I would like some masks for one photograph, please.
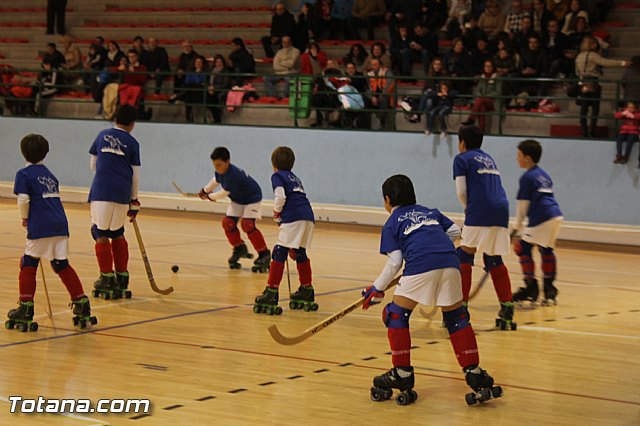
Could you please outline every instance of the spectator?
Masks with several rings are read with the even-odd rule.
[[[546,51],[541,48],[539,36],[533,34],[528,41],[528,47],[521,52],[520,57],[520,61],[518,69],[514,77],[519,78],[531,79],[531,81],[525,81],[513,82],[514,93],[526,92],[530,96],[542,97],[546,95],[546,91],[547,83],[535,81],[534,79],[543,78],[547,77],[547,73],[549,69],[548,58]]]
[[[130,105],[138,108],[138,116],[141,119],[149,119],[152,111],[145,112],[144,107],[144,87],[148,77],[147,71],[146,67],[139,62],[138,52],[134,49],[130,49],[127,54],[128,63],[122,61],[118,68],[121,73],[121,82],[118,88],[118,94],[120,101],[119,105]]]
[[[440,90],[440,84],[448,75],[441,59],[436,57],[431,63],[428,72],[427,72],[418,106],[418,112],[424,114],[432,109],[435,96]]]
[[[300,11],[296,18],[296,22],[292,38],[294,47],[303,52],[307,47],[309,40],[315,39],[316,31],[317,33],[315,16],[313,12],[313,6],[308,3],[302,3]]]
[[[275,7],[275,12],[272,18],[270,34],[271,35],[262,37],[261,40],[265,53],[266,57],[272,58],[276,55],[274,52],[283,46],[282,39],[285,35],[290,37],[294,34],[296,25],[294,17],[286,8],[285,4],[280,0]]]
[[[54,34],[54,23],[57,30],[57,35],[65,35],[65,20],[67,0],[47,0],[47,27],[46,34],[50,35]]]
[[[624,72],[622,86],[624,90],[624,100],[628,102],[634,102],[635,106],[640,105],[640,55],[636,55],[631,58],[630,65]]]
[[[110,40],[107,44],[107,55],[105,61],[105,67],[108,68],[116,67],[120,64],[122,59],[126,57],[122,51],[120,50],[119,45],[115,40]]]
[[[587,12],[582,9],[581,5],[579,0],[571,0],[570,7],[569,11],[564,18],[564,22],[562,30],[563,33],[568,35],[572,32],[572,28],[575,28],[576,24],[576,20],[581,17],[585,19],[586,25],[588,29],[589,18]]]
[[[233,38],[231,44],[231,49],[232,51],[229,55],[229,66],[233,71],[234,73],[241,74],[255,74],[255,61],[253,55],[246,49],[244,42],[241,38]],[[240,86],[244,85],[244,80],[248,77],[244,76],[235,76],[232,85]]]
[[[421,0],[421,16],[420,20],[430,32],[435,33],[445,24],[448,16],[448,11],[447,0]]]
[[[447,19],[441,31],[446,31],[450,40],[461,35],[461,30],[464,25],[465,18],[471,11],[471,0],[451,0]]]
[[[455,96],[455,92],[451,90],[450,83],[446,81],[442,81],[439,86],[439,91],[434,94],[432,108],[429,110],[425,111],[426,121],[425,136],[430,136],[433,132],[433,123],[436,117],[438,117],[441,135],[440,136],[442,140],[447,137],[447,124],[446,119],[453,109]]]
[[[575,55],[570,59],[566,57],[567,43],[567,38],[563,33],[559,31],[559,25],[557,19],[553,18],[548,22],[546,34],[543,38],[542,43],[543,48],[547,51],[550,67],[549,77],[556,77],[563,78],[569,75],[573,75],[574,63]]]
[[[99,73],[104,67],[106,59],[101,53],[97,45],[92,43],[89,47],[87,56],[83,64],[83,71],[82,77],[85,85],[90,87],[91,80],[95,80]]]
[[[384,0],[355,0],[352,9],[351,13],[353,17],[352,22],[356,30],[359,28],[366,28],[367,36],[367,40],[371,40],[375,39],[374,31],[376,26],[385,22],[386,8]]]
[[[343,73],[332,60],[328,60],[327,66],[322,73],[322,78],[316,79],[315,84],[314,91],[311,97],[311,106],[316,112],[316,122],[311,124],[311,127],[318,127],[323,128],[326,122],[325,117],[328,117],[331,112],[338,108],[339,104],[338,96],[334,86],[330,83],[329,79],[333,76],[337,76],[341,77]]]
[[[289,97],[289,76],[295,74],[299,71],[300,55],[300,51],[292,46],[291,36],[282,36],[282,47],[275,55],[273,63],[273,67],[275,75],[265,77],[264,81],[268,96],[272,97],[285,98]],[[279,81],[284,81],[285,87],[282,96],[277,96],[275,86]]]
[[[474,125],[477,120],[479,129],[484,133],[486,132],[486,124],[487,114],[495,110],[496,101],[500,102],[499,96],[501,95],[501,83],[497,74],[492,60],[489,59],[484,61],[483,72],[477,78],[477,83],[473,92],[474,97],[473,104],[471,109],[472,113],[466,121],[461,124],[467,126]]]
[[[370,63],[372,68],[367,74],[369,78],[369,101],[372,109],[382,110],[376,114],[380,121],[380,130],[394,130],[395,126],[394,120],[395,114],[392,108],[395,107],[395,86],[393,77],[393,73],[382,65],[381,60],[377,58],[373,58]]]
[[[77,70],[82,68],[82,58],[80,50],[74,43],[74,38],[66,34],[62,39],[63,49],[63,54],[65,58],[65,64],[62,66],[67,70]]]
[[[322,51],[318,43],[314,41],[309,43],[307,50],[300,56],[300,74],[307,75],[317,75],[321,74],[325,67],[328,59],[326,53]]]
[[[347,76],[349,77],[351,84],[359,93],[364,94],[368,91],[367,81],[363,73],[358,70],[356,64],[352,62],[346,62],[345,68]]]
[[[44,56],[43,61],[45,60],[51,64],[52,68],[59,69],[63,68],[66,61],[64,56],[57,48],[55,43],[51,42],[47,44],[46,51]]]
[[[195,58],[193,68],[185,73],[184,84],[179,92],[175,93],[168,99],[171,104],[182,99],[185,103],[185,118],[188,123],[194,123],[193,107],[196,105],[204,105],[206,100],[206,94],[205,87],[208,82],[208,71],[206,67],[206,63],[203,57],[199,56]]]
[[[581,132],[583,136],[595,136],[600,106],[600,100],[601,88],[598,80],[601,73],[600,67],[628,66],[626,61],[604,59],[599,55],[597,51],[599,47],[597,40],[588,34],[583,40],[580,48],[580,52],[576,58],[576,73],[580,81],[580,92],[576,101],[580,106],[580,120]],[[589,108],[591,108],[590,127],[589,132],[587,128],[587,123]]]
[[[367,58],[365,65],[365,69],[367,72],[372,69],[371,62],[373,59],[377,59],[380,61],[382,68],[387,69],[391,69],[391,60],[390,56],[386,52],[386,48],[384,44],[380,42],[372,43],[371,50],[370,54]]]
[[[182,45],[182,52],[179,57],[176,73],[174,76],[174,93],[177,93],[175,89],[180,89],[184,84],[184,76],[187,71],[193,69],[193,65],[196,58],[201,56],[194,50],[192,44],[188,40],[184,40],[181,45]]]
[[[565,16],[569,10],[570,0],[546,0],[547,11],[548,10],[555,15],[553,16],[560,22],[562,22]]]
[[[464,44],[467,50],[471,50],[475,48],[479,39],[487,39],[487,35],[478,25],[478,21],[476,17],[472,15],[468,15],[465,23],[462,27],[461,34]]]
[[[476,46],[472,49],[470,57],[470,63],[471,71],[473,75],[478,75],[483,73],[487,60],[493,60],[494,52],[489,49],[489,41],[485,38],[479,38],[476,43]]]
[[[532,10],[531,15],[533,26],[533,30],[540,35],[544,39],[546,36],[549,20],[555,19],[553,15],[546,7],[544,0],[533,0],[532,5]]]
[[[625,109],[615,113],[615,119],[624,120],[616,140],[616,150],[617,154],[614,163],[617,164],[625,164],[628,162],[632,149],[634,143],[639,141],[640,127],[640,115],[634,102],[628,102]],[[623,154],[623,145],[626,141],[626,148]],[[638,167],[640,168],[640,163]]]
[[[105,47],[105,41],[103,37],[101,36],[96,36],[94,40],[93,44],[95,44],[97,48],[97,53],[101,54],[103,57],[107,57],[106,56],[107,49]]]
[[[582,43],[582,41],[586,35],[591,35],[588,31],[586,18],[580,16],[573,22],[568,34],[567,41],[568,47],[574,50],[578,51]]]
[[[392,36],[389,50],[391,57],[394,71],[399,71],[400,76],[411,76],[411,54],[409,44],[410,43],[407,26],[404,24],[399,24],[397,27],[397,33]]]
[[[329,38],[333,40],[343,39],[341,40],[352,40],[361,38],[355,30],[351,22],[352,18],[351,11],[354,4],[354,0],[333,0],[331,8],[331,25]]]
[[[348,53],[343,58],[343,64],[351,63],[355,64],[356,67],[359,72],[365,72],[367,63],[366,61],[368,54],[364,47],[361,43],[354,43],[351,47]]]
[[[397,26],[402,23],[406,25],[408,28],[422,16],[422,5],[420,1],[416,0],[390,0],[387,4],[388,11],[386,17],[390,37],[397,32]]]
[[[331,0],[318,0],[313,10],[313,18],[317,31],[315,35],[318,42],[325,39],[329,32],[331,27]]]
[[[226,100],[227,95],[232,86],[232,79],[230,75],[231,70],[225,61],[223,55],[216,55],[214,58],[214,65],[209,80],[207,102],[209,111],[211,111],[214,123],[221,123],[222,113]]]
[[[523,8],[522,0],[512,0],[511,7],[511,11],[506,17],[504,31],[508,34],[510,38],[513,38],[517,33],[521,31],[522,25],[522,18],[530,15]]]
[[[458,77],[460,78],[472,76],[471,67],[470,54],[465,48],[461,38],[457,38],[453,40],[453,46],[444,58],[444,65],[447,72],[451,77]],[[469,95],[473,86],[473,82],[470,78],[469,80],[456,80],[452,82],[452,87],[458,94]]]
[[[132,48],[136,50],[138,52],[138,56],[141,64],[145,64],[145,67],[148,60],[148,51],[145,47],[144,45],[144,41],[143,37],[138,35],[134,37]]]
[[[533,30],[532,20],[530,16],[524,16],[521,21],[521,30],[513,36],[513,45],[518,53],[521,54],[525,50],[526,50],[529,44],[529,39],[532,37],[539,37],[539,34]]]
[[[39,75],[36,88],[35,105],[33,109],[35,114],[41,116],[45,115],[44,107],[42,103],[42,98],[49,98],[55,95],[59,91],[57,84],[58,70],[53,67],[50,61],[46,59],[42,63],[43,70]]]
[[[154,37],[149,37],[148,42],[149,48],[146,52],[145,57],[140,59],[141,64],[145,66],[151,73],[150,78],[155,80],[155,93],[159,94],[164,81],[168,76],[170,69],[168,54],[165,48],[158,45],[158,40]]]

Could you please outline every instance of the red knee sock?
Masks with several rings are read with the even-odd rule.
[[[471,287],[472,273],[472,265],[469,263],[462,263],[460,266],[462,287],[463,301],[466,302],[469,300],[469,295]]]
[[[460,366],[464,368],[471,365],[475,365],[479,364],[479,357],[476,339],[472,326],[468,325],[462,329],[457,331],[450,335],[450,340]]]
[[[33,301],[36,288],[36,278],[37,268],[30,266],[23,266],[20,271],[19,276],[19,293],[20,291],[19,300],[22,302],[26,302]]]
[[[277,289],[279,288],[282,279],[284,268],[284,263],[272,260],[270,264],[269,274],[267,282],[269,287]]]
[[[299,281],[302,286],[312,286],[312,273],[311,269],[310,260],[303,262],[297,262],[297,268],[299,276]]]
[[[128,258],[129,260],[128,243],[125,238],[118,238],[113,240],[111,246],[113,255],[113,259],[115,267],[115,272],[128,272]]]
[[[107,242],[105,243],[95,243],[95,251],[99,267],[101,273],[113,273],[113,258],[112,254],[111,243]]]
[[[388,337],[390,345],[392,357],[392,364],[396,367],[406,367],[411,366],[410,358],[411,338],[409,328],[388,328]]]
[[[70,266],[68,266],[58,273],[72,300],[76,300],[80,298],[85,296],[85,294],[82,285],[78,276],[74,269]]]
[[[496,293],[500,302],[511,302],[512,300],[511,284],[507,267],[503,263],[499,266],[491,269],[490,273]]]
[[[256,228],[247,234],[247,236],[254,248],[258,253],[265,251],[267,247],[265,240],[261,231]]]

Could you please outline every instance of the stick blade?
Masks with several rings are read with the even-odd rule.
[[[268,330],[272,338],[278,343],[284,345],[295,345],[305,340],[309,337],[306,332],[301,335],[293,337],[287,337],[281,334],[276,325],[275,324],[268,327]]]
[[[177,192],[186,197],[199,197],[199,194],[195,193],[189,193],[182,190],[175,181],[172,181],[172,184],[177,191]]]

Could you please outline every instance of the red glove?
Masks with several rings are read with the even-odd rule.
[[[274,210],[273,215],[273,219],[276,224],[280,225],[282,222],[281,216],[281,212],[275,212]]]
[[[373,285],[363,289],[361,294],[365,300],[362,307],[366,311],[370,306],[381,303],[384,298],[384,291],[380,291],[376,289]]]
[[[129,209],[126,215],[130,218],[130,222],[134,222],[133,221],[136,217],[140,209],[140,202],[137,200],[139,199],[135,199],[130,201],[129,205]]]

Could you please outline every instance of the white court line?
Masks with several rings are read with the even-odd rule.
[[[91,309],[92,313],[97,310],[126,305],[146,302],[150,300],[154,300],[157,298],[152,298],[136,297],[135,299],[131,299],[127,301],[123,301],[116,304],[108,304],[96,306],[92,304]],[[52,313],[52,316],[56,316],[65,314],[66,315],[70,313],[70,307],[68,310]],[[34,316],[34,319],[50,318],[45,314],[42,315],[38,315]]]
[[[90,422],[95,422],[91,426],[98,426],[107,425],[110,423],[91,418],[68,413],[46,413],[48,414],[52,414],[70,418]],[[11,401],[7,398],[3,396],[0,396],[0,401],[5,402],[11,404]]]
[[[518,326],[519,330],[523,329],[527,330],[548,332],[552,332],[564,334],[571,334],[593,336],[601,337],[616,338],[636,340],[640,340],[640,336],[633,336],[613,334],[605,333],[589,332],[568,330],[564,330],[552,328],[545,327],[523,326]]]

